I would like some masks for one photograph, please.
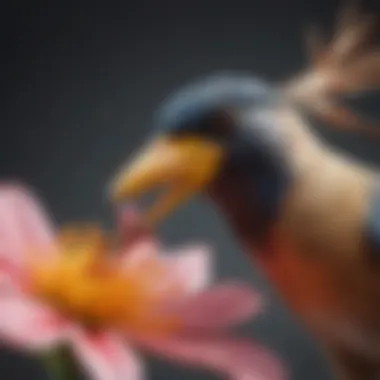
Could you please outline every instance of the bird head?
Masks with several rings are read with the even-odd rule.
[[[242,156],[248,152],[242,147],[247,140],[244,134],[242,115],[250,107],[267,101],[271,93],[266,85],[254,78],[241,75],[215,75],[189,85],[176,92],[165,101],[159,109],[154,120],[154,137],[123,165],[111,183],[110,194],[112,202],[117,203],[133,200],[153,190],[162,189],[162,192],[145,214],[149,222],[156,223],[164,218],[177,207],[194,195],[206,192],[232,160],[245,166],[248,160],[240,160],[236,155],[236,151]],[[253,154],[257,154],[257,149],[248,150]]]

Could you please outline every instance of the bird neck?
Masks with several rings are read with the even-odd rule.
[[[280,206],[290,185],[290,179],[287,171],[282,166],[265,168],[265,166],[255,168],[248,174],[244,169],[231,165],[226,167],[214,183],[209,188],[208,195],[219,210],[230,226],[238,239],[246,246],[261,247],[267,240],[268,235],[272,229],[276,222]]]
[[[266,245],[277,222],[284,202],[291,190],[313,167],[323,154],[325,149],[301,118],[293,110],[285,109],[269,110],[265,117],[266,121],[281,127],[282,136],[277,141],[261,150],[247,145],[247,154],[239,156],[238,161],[231,160],[214,183],[210,186],[209,195],[229,223],[238,239],[246,246],[252,247],[257,251],[262,251],[262,247]],[[246,138],[247,144],[252,140]],[[249,152],[250,148],[257,150]]]

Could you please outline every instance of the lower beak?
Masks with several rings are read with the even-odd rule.
[[[138,198],[150,191],[162,187],[166,188],[164,192],[145,213],[147,221],[154,224],[161,220],[182,203],[195,194],[203,191],[219,172],[224,154],[224,148],[215,142],[209,141],[196,137],[181,137],[177,138],[163,138],[153,141],[117,174],[115,179],[111,185],[110,194],[111,199],[114,203],[118,203]]]

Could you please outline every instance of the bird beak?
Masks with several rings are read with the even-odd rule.
[[[164,193],[158,197],[150,208],[144,212],[147,222],[154,224],[160,221],[178,206],[192,196],[204,190],[219,172],[224,155],[224,148],[217,143],[196,137],[179,137],[177,138],[160,138],[150,143],[117,174],[111,185],[110,192],[111,201],[116,204],[130,200],[135,200],[146,193],[163,187]]]

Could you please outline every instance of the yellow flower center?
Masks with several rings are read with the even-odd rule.
[[[106,326],[130,330],[157,333],[164,333],[175,328],[176,322],[156,313],[157,307],[173,297],[181,295],[181,289],[178,283],[169,283],[170,274],[169,269],[158,258],[152,257],[142,261],[132,269],[124,264],[129,260],[118,256],[109,255],[111,248],[106,236],[99,228],[88,228],[86,229],[69,229],[60,234],[57,244],[57,255],[51,255],[51,259],[43,262],[31,259],[29,264],[30,282],[30,289],[33,295],[48,303],[62,313],[91,326]]]

